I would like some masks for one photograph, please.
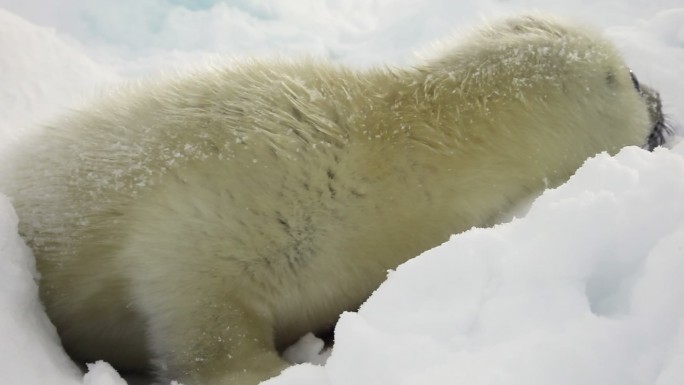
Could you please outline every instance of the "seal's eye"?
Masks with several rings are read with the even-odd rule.
[[[634,86],[637,91],[641,94],[642,94],[642,92],[640,84],[637,78],[634,73],[630,70],[630,76]]]

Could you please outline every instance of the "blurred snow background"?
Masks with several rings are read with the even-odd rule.
[[[541,197],[526,217],[492,229],[470,231],[400,267],[358,313],[344,314],[336,331],[336,346],[326,366],[298,365],[268,384],[442,384],[684,384],[684,146],[649,153],[629,148],[614,158],[601,156],[588,162],[569,183]],[[584,21],[600,28],[619,46],[640,80],[661,91],[666,112],[675,120],[684,123],[684,4],[679,0],[588,0],[559,2],[512,0],[341,0],[337,1],[293,0],[119,0],[0,0],[0,152],[23,132],[123,80],[254,55],[317,56],[359,67],[385,63],[396,65],[411,64],[414,51],[487,20],[521,11],[540,10]],[[16,219],[7,198],[0,194],[0,385],[86,384],[91,385],[125,384],[106,363],[97,363],[84,377],[61,350],[54,333],[37,300],[31,255],[16,234]]]

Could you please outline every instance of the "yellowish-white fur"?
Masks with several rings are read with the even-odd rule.
[[[41,296],[67,350],[78,360],[106,359],[121,369],[154,369],[162,380],[177,379],[186,384],[252,384],[276,374],[286,366],[276,353],[305,333],[330,327],[342,311],[354,309],[384,280],[387,271],[467,228],[495,224],[513,205],[565,180],[592,154],[644,143],[651,125],[646,103],[633,87],[628,69],[614,47],[592,30],[541,16],[524,16],[489,25],[415,67],[356,71],[320,61],[257,61],[126,87],[42,130],[16,149],[10,177],[1,188],[12,196],[26,237],[35,253],[41,275]]]

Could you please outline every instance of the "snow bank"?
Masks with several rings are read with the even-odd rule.
[[[67,357],[61,347],[55,331],[38,300],[38,291],[34,278],[36,274],[31,252],[18,235],[17,230],[18,220],[7,197],[0,194],[0,343],[0,384],[42,385],[53,384],[66,385],[77,384],[79,376],[77,368]]]
[[[613,158],[604,154],[588,161],[567,184],[544,193],[533,205],[526,217],[489,229],[472,229],[400,266],[362,307],[358,313],[344,313],[337,326],[335,346],[325,368],[303,365],[290,368],[266,385],[377,384],[522,384],[529,385],[684,384],[684,190],[684,145],[672,151],[661,149],[652,154],[636,148],[627,148]]]
[[[126,381],[122,379],[120,375],[107,363],[102,361],[91,364],[87,364],[88,371],[83,378],[83,385],[127,385]]]
[[[54,30],[34,25],[0,8],[0,133],[3,139],[15,134],[16,130],[42,122],[45,118],[78,102],[105,84],[115,81],[119,77],[109,70],[97,64],[87,57],[77,43],[57,34]]]

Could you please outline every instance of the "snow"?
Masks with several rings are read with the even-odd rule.
[[[336,329],[334,350],[321,353],[322,342],[309,335],[287,353],[290,361],[327,363],[294,365],[267,385],[466,383],[471,384],[684,384],[684,235],[684,144],[651,153],[629,147],[613,158],[603,154],[589,160],[566,185],[545,192],[522,217],[490,229],[473,229],[397,268],[357,313],[343,313]],[[449,34],[463,30],[484,19],[534,8],[594,23],[618,44],[641,82],[660,90],[666,112],[676,121],[684,122],[684,7],[680,0],[578,1],[477,0],[458,2],[443,0],[247,1],[123,0],[115,3],[104,0],[0,0],[0,153],[25,131],[121,79],[177,69],[207,60],[217,53],[233,56],[260,55],[316,55],[360,67],[383,62],[398,64],[409,62],[413,51]],[[0,193],[0,384],[53,384],[122,385],[127,383],[104,361],[87,365],[85,377],[66,356],[37,298],[36,274],[31,254],[16,232],[17,219],[7,198]]]
[[[99,361],[97,363],[87,364],[88,371],[83,378],[83,385],[126,385],[126,383],[107,362]]]
[[[50,323],[38,300],[38,288],[34,279],[36,272],[31,252],[18,235],[17,230],[18,220],[9,201],[4,195],[0,194],[0,339],[2,347],[0,351],[0,384],[19,384],[34,385],[50,383],[64,385],[78,384],[78,371],[74,364],[70,362],[62,350],[54,328]]]
[[[23,129],[38,124],[46,118],[84,100],[99,88],[116,80],[120,77],[107,68],[97,64],[86,55],[73,40],[60,37],[54,30],[36,26],[0,8],[0,46],[2,53],[0,61],[0,135],[15,137],[20,136]],[[6,141],[0,141],[0,152],[3,145],[7,145]]]

